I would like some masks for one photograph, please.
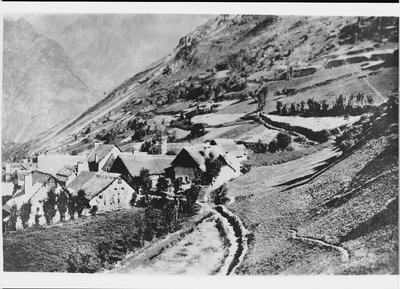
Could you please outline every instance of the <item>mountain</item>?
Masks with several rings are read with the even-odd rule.
[[[21,142],[31,139],[41,132],[67,119],[74,118],[98,99],[96,95],[75,72],[71,60],[63,48],[55,41],[37,33],[25,19],[21,18],[17,20],[4,20],[4,30],[3,53],[4,64],[3,68],[3,139]]]
[[[270,94],[264,112],[275,112],[277,99],[289,106],[293,102],[306,101],[310,98],[332,102],[341,93],[345,95],[364,93],[369,94],[379,103],[398,87],[398,75],[396,57],[398,53],[398,20],[394,18],[370,17],[366,18],[348,17],[271,16],[267,15],[219,15],[212,18],[179,40],[175,48],[163,58],[154,62],[141,72],[134,75],[115,87],[108,95],[65,126],[59,126],[43,133],[38,140],[32,143],[29,149],[30,153],[55,152],[83,152],[90,148],[90,144],[107,134],[107,140],[128,146],[133,141],[129,139],[133,132],[127,123],[131,120],[145,114],[148,119],[155,118],[159,115],[180,113],[194,102],[208,99],[217,103],[223,99],[239,99],[252,95],[266,84]],[[254,104],[249,105],[249,110],[239,104],[229,110],[233,113],[249,113]],[[189,127],[179,124],[179,120],[172,118],[182,130],[190,131]],[[296,75],[291,78],[286,77],[291,66]],[[382,72],[371,71],[380,67],[388,67]],[[112,24],[115,20],[112,16],[108,21]]]
[[[28,20],[43,34],[56,41],[63,47],[79,69],[85,82],[102,94],[108,92],[122,81],[139,71],[144,69],[148,64],[157,60],[171,51],[182,36],[190,32],[196,27],[207,20],[211,16],[201,15],[184,15],[110,14],[92,14],[72,15],[47,15],[39,17],[29,16]]]

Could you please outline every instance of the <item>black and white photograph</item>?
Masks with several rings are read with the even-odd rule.
[[[40,272],[145,275],[209,276],[214,275],[256,276],[291,275],[399,275],[399,217],[398,108],[399,86],[399,17],[395,16],[346,16],[272,14],[260,9],[260,13],[205,14],[165,13],[11,13],[3,15],[2,110],[2,259],[4,272]]]

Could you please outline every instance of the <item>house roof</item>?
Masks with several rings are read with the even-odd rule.
[[[67,165],[72,166],[77,165],[78,162],[87,162],[87,160],[86,156],[80,155],[73,156],[69,155],[57,154],[59,155],[39,155],[38,158],[38,170],[44,172],[49,173],[55,175],[65,166]]]
[[[55,176],[58,180],[62,181],[66,181],[70,175],[71,176],[74,172],[75,173],[77,169],[77,165],[64,165],[56,174]]]
[[[138,176],[142,168],[148,169],[150,175],[159,175],[165,173],[165,169],[171,166],[171,164],[175,157],[167,155],[145,155],[125,154],[121,154],[119,157],[129,172],[131,176]]]
[[[204,172],[206,171],[205,161],[206,157],[203,149],[196,146],[194,147],[187,147],[181,150],[181,151],[176,157],[172,163],[172,165],[179,165],[182,159],[188,156],[193,160],[200,169]],[[223,151],[221,147],[217,146],[209,146],[209,154],[212,154],[215,158],[219,158],[225,162],[229,166],[234,170],[236,166],[230,157],[227,156]]]
[[[120,177],[120,174],[112,173],[98,172],[82,171],[67,187],[73,191],[72,194],[76,194],[77,190],[84,189],[86,196],[90,201],[92,199],[106,189],[110,185],[118,178]]]
[[[43,184],[51,178],[55,178],[50,174],[39,171],[33,171],[32,174],[32,185],[35,185],[37,183]]]
[[[99,161],[101,160],[116,146],[112,144],[99,144],[90,154],[87,161],[90,162],[95,162],[96,156],[97,155]],[[118,146],[117,149],[119,150]]]
[[[210,143],[210,144],[214,144],[220,146],[223,150],[226,153],[236,151],[240,149],[239,147],[233,139],[213,139]]]

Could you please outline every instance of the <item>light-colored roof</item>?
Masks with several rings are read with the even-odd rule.
[[[14,185],[12,182],[2,182],[2,196],[11,196],[13,191]]]
[[[71,165],[69,166],[77,165],[78,162],[87,162],[87,160],[86,156],[78,155],[74,156],[68,155],[39,155],[38,158],[38,170],[44,172],[49,173],[54,175],[58,173],[65,165]]]
[[[223,149],[224,153],[227,153],[240,150],[239,146],[236,143],[233,139],[227,139],[217,138],[219,139],[214,139],[209,143],[214,143],[219,146]]]
[[[129,172],[133,176],[138,176],[142,168],[149,169],[149,174],[154,175],[159,175],[165,173],[165,169],[171,166],[171,162],[174,160],[175,156],[163,155],[143,155],[129,154],[121,154],[119,157]]]
[[[95,162],[96,154],[97,156],[99,161],[101,160],[116,146],[112,144],[99,144],[90,154],[88,157],[87,161],[90,162]]]
[[[78,190],[82,189],[85,191],[86,197],[90,200],[92,199],[107,188],[110,185],[120,176],[120,174],[112,173],[99,172],[83,171],[66,187],[74,192],[70,193],[76,194]]]

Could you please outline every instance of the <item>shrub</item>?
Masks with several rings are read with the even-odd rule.
[[[354,145],[355,143],[354,139],[346,139],[348,140],[344,140],[339,143],[339,145],[338,145],[341,150],[344,151],[348,149]]]
[[[57,199],[57,208],[60,214],[60,220],[63,221],[64,221],[65,217],[65,214],[67,210],[68,204],[68,197],[66,192],[65,191],[61,191]]]
[[[16,231],[16,226],[18,215],[18,210],[16,205],[15,204],[11,207],[10,211],[10,215],[8,223],[8,230],[11,231]]]
[[[32,205],[30,201],[30,199],[28,202],[23,204],[20,209],[20,217],[22,224],[23,228],[26,228],[28,224],[26,223],[29,221],[31,213],[31,209]]]
[[[279,149],[284,150],[291,144],[291,135],[289,133],[285,132],[279,132],[277,136],[277,145]]]
[[[166,155],[177,155],[176,151],[172,150],[167,150]]]
[[[70,253],[67,259],[67,265],[68,263],[67,272],[74,273],[94,273],[101,269],[100,259],[86,248],[77,248],[74,252]]]
[[[241,173],[244,174],[248,173],[249,172],[250,172],[252,165],[247,163],[244,163],[241,169]]]
[[[49,189],[49,191],[47,193],[47,197],[43,202],[43,210],[44,214],[47,224],[51,224],[52,221],[57,212],[56,205],[56,196],[54,192],[54,189]]]
[[[323,130],[319,132],[316,135],[316,141],[320,142],[318,143],[323,143],[329,140],[330,134],[330,132],[326,130]]]
[[[261,140],[259,140],[255,145],[253,148],[253,151],[256,153],[265,153],[267,150],[267,145],[261,142]]]
[[[272,153],[275,153],[278,149],[278,145],[276,139],[273,139],[268,145],[268,151]]]

